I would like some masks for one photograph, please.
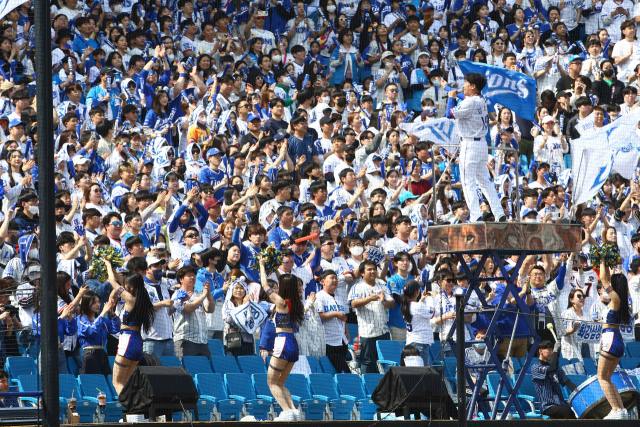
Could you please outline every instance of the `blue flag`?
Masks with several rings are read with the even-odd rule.
[[[536,81],[521,73],[508,70],[503,68],[480,63],[473,63],[469,61],[462,61],[457,63],[464,74],[471,73],[479,73],[484,75],[487,79],[487,83],[485,87],[482,91],[482,95],[489,99],[492,104],[498,103],[512,110],[516,115],[528,120],[534,120],[534,114],[536,103]]]

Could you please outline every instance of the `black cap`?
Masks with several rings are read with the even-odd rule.
[[[383,235],[377,232],[377,230],[370,228],[369,230],[365,231],[364,236],[364,241],[366,242],[372,239],[377,239],[381,237],[383,237]]]
[[[114,69],[110,67],[106,66],[100,70],[100,75],[110,74],[114,73]]]
[[[324,126],[326,124],[335,122],[335,119],[331,117],[322,117],[320,120],[320,126]]]
[[[355,151],[358,148],[354,145],[347,145],[343,148],[343,152],[345,152],[351,150]]]

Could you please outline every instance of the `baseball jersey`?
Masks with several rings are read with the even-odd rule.
[[[410,302],[410,312],[412,316],[411,322],[406,324],[407,333],[406,334],[406,343],[409,344],[413,343],[424,344],[433,344],[433,330],[430,322],[435,313],[434,303],[434,299],[430,297],[421,302]]]
[[[450,298],[445,291],[440,291],[434,301],[434,317],[438,317],[456,311],[456,298],[455,296],[457,288],[456,286]],[[455,318],[453,319],[445,319],[440,326],[441,330],[440,335],[442,337],[447,337],[451,328],[455,322]],[[469,329],[465,327],[465,341],[471,340]],[[453,336],[454,341],[457,340],[455,333]]]
[[[376,300],[368,303],[364,306],[355,309],[358,321],[358,331],[360,336],[364,338],[369,338],[376,337],[389,332],[387,311],[382,303]],[[380,280],[377,279],[374,286],[369,285],[364,281],[357,285],[353,286],[349,294],[347,303],[351,304],[352,300],[366,298],[373,293],[383,292],[385,297],[385,301],[391,301],[393,300],[386,284]]]
[[[472,140],[478,138],[484,138],[488,132],[488,113],[485,98],[481,95],[476,95],[466,98],[450,111],[458,123],[458,128],[461,138],[465,140]]]
[[[333,318],[323,323],[325,334],[325,340],[327,345],[336,346],[341,346],[343,343],[348,344],[345,332],[345,322],[337,318]],[[314,303],[317,313],[323,313],[340,312],[345,313],[343,300],[336,295],[331,295],[323,290],[318,292]]]
[[[338,256],[329,261],[321,258],[321,266],[324,271],[328,270],[332,270],[336,273],[338,280],[338,284],[337,288],[335,292],[336,297],[341,301],[345,301],[348,295],[347,292],[347,283],[345,279],[345,273],[350,273],[353,278],[351,269],[348,264],[344,258]]]
[[[355,196],[355,190],[351,192],[347,190],[343,187],[339,186],[332,192],[329,197],[329,201],[330,207],[334,210],[343,205],[347,205],[351,199]],[[358,212],[363,205],[359,197],[354,206],[350,208],[355,212]]]
[[[572,289],[581,289],[585,297],[585,302],[584,307],[591,307],[599,298],[597,291],[598,276],[593,269],[589,268],[588,270],[583,270],[582,274],[576,270],[572,271],[571,284]],[[567,302],[559,301],[562,307],[567,307]]]
[[[339,157],[335,153],[323,160],[323,174],[325,177],[329,174],[333,174],[335,178],[333,182],[326,181],[327,189],[331,193],[339,184],[339,177],[335,177],[335,173],[337,166],[345,161]],[[330,152],[331,148],[328,150],[324,153]],[[325,149],[324,144],[321,148]]]

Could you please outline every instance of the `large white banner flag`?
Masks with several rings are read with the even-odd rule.
[[[572,141],[572,185],[574,205],[586,202],[595,195],[612,172],[616,172],[628,179],[634,178],[640,155],[640,138],[636,132],[640,118],[640,108],[636,108],[628,114],[623,116],[612,123],[588,135]]]
[[[455,121],[447,118],[442,118],[438,119],[433,119],[425,122],[409,123],[400,124],[400,128],[406,132],[407,134],[414,135],[421,141],[431,141],[437,144],[451,145],[452,144],[459,144],[458,131]]]

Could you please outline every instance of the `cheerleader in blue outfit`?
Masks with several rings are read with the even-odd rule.
[[[604,394],[612,409],[605,419],[629,419],[628,413],[624,406],[618,390],[611,380],[613,374],[620,360],[624,355],[624,344],[619,325],[630,325],[632,321],[631,308],[629,304],[628,284],[625,276],[621,274],[611,274],[603,256],[600,267],[600,277],[605,290],[610,298],[606,319],[602,329],[600,358],[598,364],[597,377]]]
[[[276,312],[274,318],[276,335],[272,357],[269,363],[267,382],[272,394],[282,408],[282,412],[276,420],[283,421],[300,421],[300,413],[296,409],[290,393],[285,386],[287,378],[299,356],[298,344],[294,335],[304,318],[304,307],[298,293],[298,278],[291,274],[282,274],[279,279],[279,288],[277,294],[268,284],[265,263],[264,259],[259,259],[261,284],[270,301],[275,305]]]
[[[122,314],[122,321],[118,348],[113,371],[113,384],[118,396],[122,389],[143,356],[143,341],[141,335],[141,329],[148,333],[152,327],[155,315],[155,310],[144,285],[144,278],[139,273],[129,273],[123,279],[117,280],[109,261],[103,260],[107,269],[109,281],[113,288],[110,297],[111,304],[117,303],[117,296],[125,302]],[[124,282],[124,287],[119,284]]]

